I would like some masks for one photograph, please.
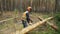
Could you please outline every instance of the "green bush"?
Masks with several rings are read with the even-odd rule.
[[[60,22],[60,12],[56,14],[55,17],[58,22]]]
[[[58,27],[58,32],[57,30],[58,33],[56,34],[60,34],[60,12],[59,12],[55,14],[55,21]]]

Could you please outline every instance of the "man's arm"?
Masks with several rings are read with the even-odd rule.
[[[28,13],[26,13],[27,20],[33,22],[30,17]]]

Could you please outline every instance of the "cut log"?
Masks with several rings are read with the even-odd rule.
[[[25,28],[20,31],[20,34],[25,34],[32,30],[36,28],[36,27],[41,25],[47,21],[52,19],[54,17],[50,17],[46,19],[45,19],[42,21],[40,21],[36,23]]]
[[[48,24],[56,31],[58,30],[58,27],[54,24],[47,21],[48,22],[44,22]],[[38,18],[40,21],[45,20],[43,18],[39,17]]]
[[[18,16],[16,17],[7,19],[3,20],[0,21],[0,23],[10,20],[17,18],[18,18]]]

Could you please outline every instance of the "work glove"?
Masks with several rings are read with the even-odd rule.
[[[32,19],[31,21],[30,19],[31,23],[33,23]]]

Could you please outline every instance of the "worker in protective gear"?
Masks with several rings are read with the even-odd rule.
[[[31,12],[32,8],[30,7],[28,7],[26,11],[23,13],[22,18],[22,23],[24,28],[27,27],[30,22],[34,22],[30,19],[29,13]]]

